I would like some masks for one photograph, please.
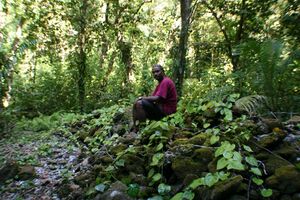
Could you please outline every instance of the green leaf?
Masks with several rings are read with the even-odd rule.
[[[152,177],[152,181],[155,182],[159,181],[162,177],[163,176],[159,173],[157,173]]]
[[[224,173],[226,172],[223,171],[221,171],[217,173],[219,179],[223,181],[228,179],[228,178],[230,174],[229,172]]]
[[[95,190],[100,192],[104,192],[106,188],[106,185],[104,184],[99,184],[95,186]]]
[[[231,160],[230,162],[229,160],[229,163],[227,167],[227,169],[243,170],[245,169],[243,164],[239,161],[235,160]]]
[[[115,167],[111,165],[110,165],[104,170],[107,171],[114,171],[115,169]]]
[[[155,171],[153,168],[151,168],[148,173],[148,178],[150,178],[154,175]]]
[[[228,159],[233,157],[233,153],[232,152],[224,151],[223,155],[225,159],[226,157]]]
[[[264,197],[268,197],[272,196],[272,189],[262,189],[261,191],[261,195]]]
[[[124,159],[120,159],[115,162],[116,166],[125,166],[125,160]]]
[[[128,187],[128,188],[127,192],[129,196],[133,197],[137,197],[140,189],[140,186],[137,184],[130,184]]]
[[[210,139],[210,144],[212,145],[218,142],[220,138],[219,136],[213,135],[212,136]]]
[[[253,180],[252,181],[257,185],[262,185],[264,181],[261,179],[255,177],[251,179]]]
[[[232,111],[229,109],[226,108],[224,109],[225,117],[224,119],[227,121],[232,121],[233,117],[232,115]]]
[[[163,197],[158,195],[147,199],[148,200],[163,200]]]
[[[199,186],[204,185],[204,178],[202,177],[203,178],[199,178],[192,181],[192,183],[187,187],[190,188],[193,190],[197,188]]]
[[[183,194],[182,199],[187,200],[193,200],[195,195],[193,192],[189,191],[185,191]]]
[[[249,146],[245,145],[243,145],[243,147],[246,151],[250,152],[254,152],[253,151]]]
[[[210,125],[210,123],[205,123],[203,126],[203,128],[208,128]]]
[[[209,186],[210,187],[214,185],[214,184],[218,182],[218,176],[217,176],[213,174],[209,173],[205,176],[204,181],[205,185]]]
[[[251,172],[255,174],[255,175],[262,176],[262,174],[259,168],[251,168],[250,171]]]
[[[233,155],[232,159],[238,161],[242,162],[240,161],[242,161],[242,157],[240,153],[236,151],[232,153],[234,154]]]
[[[253,166],[258,166],[258,162],[256,158],[253,156],[247,156],[245,159],[247,163],[248,163]]]
[[[164,155],[163,153],[158,153],[154,154],[152,158],[152,163],[151,161],[150,166],[155,166],[159,165],[159,164],[162,159]]]
[[[158,192],[160,195],[164,195],[170,192],[171,190],[171,186],[169,185],[167,185],[163,183],[159,184],[158,188]]]
[[[156,151],[160,151],[163,147],[163,143],[158,143],[160,144],[156,147]]]
[[[178,193],[169,200],[182,200],[183,198],[183,193],[181,192],[179,193]]]
[[[217,170],[219,170],[225,168],[228,164],[229,163],[227,159],[223,157],[222,158],[218,160],[217,165]]]

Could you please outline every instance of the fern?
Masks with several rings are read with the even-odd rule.
[[[249,95],[251,96],[246,96],[239,99],[235,102],[235,105],[237,109],[245,111],[249,113],[253,113],[255,112],[264,105],[267,105],[267,97],[262,95]]]

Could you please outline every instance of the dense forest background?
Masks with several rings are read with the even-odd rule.
[[[18,117],[33,117],[43,114],[48,115],[58,111],[77,112],[88,112],[95,109],[120,103],[132,103],[136,96],[149,94],[155,83],[149,70],[154,63],[161,63],[166,69],[167,73],[176,83],[179,95],[184,98],[188,95],[197,98],[219,99],[223,94],[239,93],[242,97],[255,94],[268,96],[269,110],[276,112],[299,112],[299,93],[300,25],[299,0],[242,0],[236,1],[226,0],[176,0],[137,0],[133,1],[109,0],[3,0],[0,5],[0,80],[1,114],[7,117],[7,111]]]
[[[202,199],[206,200],[233,199],[245,200],[252,199],[300,199],[300,5],[300,0],[127,0],[0,0],[0,196],[4,199],[111,199],[113,194],[119,195],[118,199],[179,200]],[[141,123],[138,132],[132,132],[131,106],[137,97],[150,94],[157,83],[151,75],[151,68],[156,62],[164,66],[167,75],[175,81],[179,97],[177,112],[159,121],[148,121]]]

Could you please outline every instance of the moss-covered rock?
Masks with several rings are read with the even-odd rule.
[[[272,155],[269,154],[269,155],[268,159],[262,161],[264,162],[266,171],[268,175],[270,175],[274,174],[276,169],[280,168],[287,165],[289,165],[291,164],[287,161],[283,159],[280,159],[279,157]]]
[[[122,152],[128,148],[128,146],[122,143],[116,145],[115,146],[111,146],[110,151],[113,155],[116,155]]]
[[[257,140],[258,145],[262,147],[267,148],[273,147],[278,144],[279,140],[279,137],[277,135],[273,134],[264,134],[266,135],[262,135],[258,137],[258,142]]]
[[[237,175],[237,176],[232,177],[224,181],[218,182],[217,184],[210,188],[208,187],[198,187],[195,191],[195,199],[215,200],[228,199],[232,196],[235,195],[243,180],[243,178],[241,175]]]
[[[20,167],[19,173],[18,174],[18,178],[22,180],[26,180],[35,178],[36,177],[36,173],[34,167],[29,165],[24,166]]]
[[[196,135],[193,137],[189,139],[188,143],[196,145],[203,145],[207,139],[207,135],[202,133],[197,135]]]
[[[0,168],[0,184],[2,184],[7,180],[15,177],[18,173],[20,168],[17,162],[13,161],[9,161],[5,163],[5,165]]]
[[[191,174],[200,175],[202,171],[203,172],[207,171],[207,164],[201,162],[195,161],[191,158],[189,157],[177,156],[172,162],[172,169],[179,180],[183,180],[188,174]]]
[[[213,160],[214,156],[214,154],[212,148],[206,147],[202,147],[204,148],[199,148],[195,150],[192,156],[193,159],[207,164]]]
[[[279,190],[281,193],[286,194],[291,194],[300,191],[300,172],[292,165],[288,165],[286,166],[281,167],[277,169],[276,168],[274,175],[271,176],[266,179],[266,183],[270,188],[274,188]]]
[[[122,171],[132,172],[138,174],[144,174],[145,172],[145,167],[144,169],[145,162],[143,158],[136,156],[138,155],[130,154],[126,154],[121,158],[125,160],[125,164],[123,168],[122,167]]]

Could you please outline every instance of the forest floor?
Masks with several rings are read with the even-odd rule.
[[[0,200],[21,200],[25,199],[32,200],[52,200],[59,199],[57,194],[55,192],[56,186],[60,185],[65,180],[71,176],[76,169],[76,164],[81,153],[81,150],[73,143],[67,139],[59,135],[54,135],[47,132],[42,132],[22,131],[9,136],[0,140],[0,160],[1,166],[0,173]]]

